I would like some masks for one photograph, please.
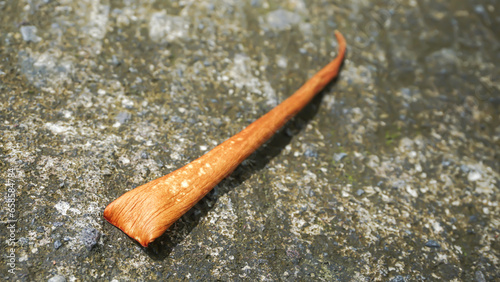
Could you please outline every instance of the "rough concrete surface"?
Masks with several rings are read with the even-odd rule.
[[[2,188],[0,281],[149,281],[158,280],[215,281],[499,281],[500,182],[500,1],[491,0],[360,0],[346,1],[314,0],[197,0],[174,1],[102,0],[0,0],[0,183]],[[341,31],[348,41],[348,53],[340,75],[317,98],[146,250],[102,218],[106,205],[130,189],[173,171],[213,148],[282,101],[336,55],[335,28]]]

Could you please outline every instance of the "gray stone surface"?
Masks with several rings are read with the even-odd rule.
[[[2,199],[0,238],[4,262],[0,266],[0,280],[40,281],[60,276],[70,281],[202,280],[325,281],[495,281],[499,278],[500,100],[500,16],[500,2],[491,0],[351,1],[260,0],[244,1],[218,0],[183,1],[25,0],[0,2],[0,179]],[[146,250],[102,219],[105,206],[126,191],[161,176],[193,160],[250,123],[294,92],[299,86],[336,55],[335,28],[343,32],[350,46],[340,77],[271,140],[211,192]],[[15,271],[9,263],[11,254],[14,258]]]

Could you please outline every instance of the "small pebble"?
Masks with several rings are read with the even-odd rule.
[[[473,182],[481,179],[481,177],[482,177],[480,173],[476,171],[470,171],[468,175],[468,181]]]
[[[477,222],[478,218],[476,217],[478,216],[473,215],[469,216],[469,221],[470,223]]]
[[[345,157],[348,155],[345,153],[335,153],[333,157],[335,162],[339,162],[340,161]]]
[[[486,282],[486,280],[484,274],[480,271],[479,270],[475,272],[475,281],[478,282]]]
[[[440,244],[436,241],[434,240],[428,240],[428,241],[425,245],[425,246],[433,248],[440,248]]]
[[[61,241],[60,240],[56,240],[54,243],[54,247],[55,249],[59,249],[62,245]]]

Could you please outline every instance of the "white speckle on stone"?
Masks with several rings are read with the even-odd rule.
[[[341,161],[345,156],[346,158],[347,154],[345,153],[335,153],[333,157],[334,161],[337,162]]]
[[[56,275],[54,276],[49,279],[48,278],[48,282],[66,282],[66,278],[64,276],[58,275]]]
[[[276,58],[276,63],[278,67],[283,68],[283,69],[287,67],[288,63],[287,58],[286,60],[285,56],[281,55],[277,55]]]
[[[129,164],[130,162],[131,161],[127,158],[122,156],[119,158],[119,161],[123,164]]]
[[[185,38],[188,34],[189,23],[181,16],[175,16],[167,15],[166,11],[164,10],[159,12],[153,13],[149,22],[149,36],[153,41],[161,43],[170,42],[178,38]]]
[[[433,229],[435,233],[440,233],[444,231],[443,227],[441,226],[439,222],[435,220],[431,220],[431,222]]]
[[[64,110],[63,112],[63,116],[66,118],[70,118],[72,116],[72,112],[67,110]]]
[[[488,207],[483,207],[483,213],[485,214],[489,214],[489,210]]]
[[[186,180],[184,180],[181,184],[182,187],[187,188],[189,185],[188,181]]]
[[[226,71],[225,75],[234,79],[234,85],[239,89],[245,88],[250,93],[254,93],[258,95],[264,95],[267,99],[267,104],[272,105],[276,105],[277,101],[276,93],[269,82],[258,78],[253,75],[251,65],[252,67],[252,59],[245,54],[236,54],[233,59],[233,66]]]
[[[368,158],[367,166],[373,169],[375,169],[379,166],[380,160],[378,156],[374,155],[370,155]]]
[[[28,260],[28,257],[25,253],[23,256],[22,254],[19,258],[19,262],[23,262]]]
[[[60,122],[59,122],[56,124],[48,122],[48,123],[45,124],[45,127],[55,134],[68,133],[73,133],[73,128],[69,126],[65,126]]]
[[[22,26],[20,29],[20,31],[24,41],[29,42],[40,42],[41,40],[41,38],[36,35],[37,31],[37,28],[34,26]]]
[[[88,34],[92,37],[96,39],[103,39],[107,32],[107,25],[109,16],[109,12],[110,8],[109,5],[103,5],[99,3],[100,2],[95,0],[91,2],[91,6],[88,17],[89,17]]]
[[[351,117],[352,115],[351,122],[354,123],[358,123],[363,119],[364,115],[362,110],[358,107],[351,109]]]
[[[407,185],[406,187],[406,191],[413,197],[415,198],[418,197],[418,194],[416,189],[412,189],[410,185]]]
[[[61,201],[54,205],[54,207],[57,211],[63,215],[67,215],[67,211],[70,207],[69,203],[62,201]]]
[[[266,17],[266,22],[268,27],[274,30],[279,31],[290,29],[292,26],[300,22],[302,18],[298,15],[292,12],[286,10],[280,9],[276,10],[268,13]]]
[[[69,208],[69,212],[70,211],[76,214],[81,214],[81,211],[75,208]]]
[[[133,101],[128,99],[129,98],[123,98],[121,102],[122,102],[122,106],[126,108],[132,108],[134,106],[134,102]]]
[[[479,172],[475,171],[470,171],[468,175],[468,181],[472,182],[480,180],[482,176],[481,175]]]
[[[447,257],[448,256],[444,253],[442,253],[438,252],[437,254],[437,258],[436,258],[438,262],[446,263],[448,262]]]
[[[74,74],[73,64],[75,59],[71,56],[64,53],[57,48],[50,48],[42,53],[35,51],[21,51],[18,56],[21,66],[21,70],[28,80],[31,83],[37,87],[45,87],[48,92],[54,91],[53,87],[57,88],[65,83],[70,83],[72,80],[72,74]]]
[[[323,230],[323,227],[317,224],[313,224],[305,228],[305,232],[310,235],[320,235]]]
[[[418,172],[422,172],[422,166],[419,164],[415,164],[415,170]]]

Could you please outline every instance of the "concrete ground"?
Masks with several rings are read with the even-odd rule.
[[[253,281],[492,281],[499,280],[500,178],[500,2],[492,0],[406,0],[354,1],[258,0],[244,1],[222,0],[174,1],[100,0],[7,0],[0,3],[0,179],[2,198],[0,215],[4,224],[0,229],[2,259],[0,279],[11,281],[150,281],[154,280]],[[336,55],[335,28],[346,36],[349,51],[340,75],[316,99],[146,250],[102,218],[105,206],[130,189],[173,171],[198,157],[237,132],[285,99]]]

